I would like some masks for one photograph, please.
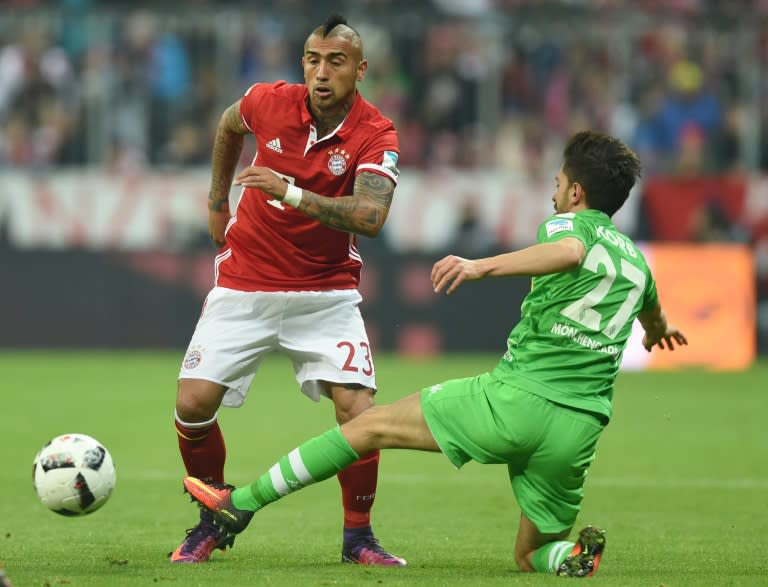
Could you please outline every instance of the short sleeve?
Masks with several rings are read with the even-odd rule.
[[[643,298],[643,303],[640,311],[647,311],[656,308],[659,304],[659,300],[655,281],[649,270],[648,283]]]
[[[588,241],[587,234],[587,228],[581,223],[576,220],[575,214],[571,213],[566,213],[553,216],[544,221],[539,227],[537,234],[537,243],[555,242],[563,238],[568,237],[576,238],[586,245]]]
[[[256,134],[258,127],[258,112],[260,111],[261,103],[266,93],[277,89],[288,84],[283,80],[272,83],[254,83],[245,93],[240,102],[240,112],[243,122],[252,133]]]
[[[257,120],[255,114],[258,110],[258,107],[264,94],[263,89],[264,84],[256,83],[251,86],[245,93],[240,102],[240,112],[243,122],[252,133],[255,133],[257,126]]]
[[[387,177],[397,184],[399,173],[397,166],[399,155],[399,145],[397,133],[392,126],[375,135],[372,140],[368,141],[364,147],[358,160],[355,175],[365,171],[373,172]]]

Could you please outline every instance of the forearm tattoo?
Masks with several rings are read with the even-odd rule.
[[[372,172],[363,172],[356,177],[353,196],[331,197],[319,195],[304,188],[299,208],[302,212],[331,228],[368,236],[376,236],[386,220],[393,196],[395,185],[390,179]]]
[[[244,135],[249,132],[242,122],[239,111],[239,102],[229,107],[224,113],[217,129],[213,149],[211,168],[212,172],[208,206],[210,211],[229,211],[228,197],[237,164],[239,160],[244,144]]]

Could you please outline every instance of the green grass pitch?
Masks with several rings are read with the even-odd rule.
[[[0,447],[0,561],[16,587],[160,585],[208,586],[285,585],[550,585],[556,577],[518,573],[511,554],[519,514],[503,467],[470,464],[457,472],[442,455],[399,451],[383,453],[373,524],[383,544],[410,561],[406,569],[374,569],[340,564],[341,513],[338,484],[334,479],[290,496],[260,512],[232,550],[215,553],[210,564],[191,567],[168,564],[168,557],[198,513],[180,488],[183,469],[177,452],[173,418],[176,373],[182,352],[0,352],[2,443]],[[602,438],[588,481],[579,526],[590,523],[607,528],[608,547],[594,584],[647,587],[768,585],[768,409],[768,365],[764,362],[741,374],[690,370],[660,373],[622,373],[617,382],[614,419]],[[330,401],[314,404],[298,392],[288,362],[278,356],[264,363],[243,409],[222,411],[220,416],[228,445],[227,479],[234,484],[249,483],[289,449],[334,424]],[[52,436],[69,432],[87,433],[101,440],[113,454],[118,474],[116,489],[103,509],[83,518],[64,518],[51,513],[38,502],[31,485],[32,460],[39,447]],[[447,356],[421,361],[381,355],[377,362],[381,404],[430,384],[487,370],[495,364],[496,356]]]

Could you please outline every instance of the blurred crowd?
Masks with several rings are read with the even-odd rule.
[[[733,0],[726,3],[701,0],[575,0],[555,2],[512,0],[351,1],[285,0],[248,5],[200,0],[180,3],[77,0],[17,0],[5,3],[0,18],[0,166],[20,168],[89,164],[119,170],[159,166],[206,165],[219,113],[255,81],[301,81],[300,56],[307,33],[333,10],[342,10],[363,36],[370,69],[361,91],[394,120],[401,133],[403,167],[505,168],[537,174],[558,156],[564,136],[585,126],[619,135],[641,154],[648,173],[717,173],[743,169],[768,169],[768,129],[762,74],[768,54],[767,0]]]
[[[0,169],[42,171],[54,168],[86,166],[116,173],[141,173],[144,169],[206,167],[219,114],[256,81],[302,81],[300,58],[309,31],[339,10],[362,35],[369,70],[359,90],[394,121],[400,133],[402,168],[504,171],[547,181],[558,164],[564,139],[577,129],[590,128],[619,136],[642,156],[646,177],[768,173],[768,0],[272,0],[268,2],[131,0],[0,0]],[[761,300],[768,300],[768,220],[746,228],[713,201],[702,206],[695,218],[694,240],[750,242],[755,250]],[[492,250],[495,245],[470,202],[463,213],[455,245],[475,251]],[[768,301],[760,309],[768,333]]]

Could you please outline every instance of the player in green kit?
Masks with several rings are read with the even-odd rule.
[[[655,283],[642,254],[629,238],[617,231],[609,218],[624,204],[642,169],[637,156],[616,138],[585,130],[571,137],[565,148],[553,198],[556,213],[540,225],[537,244],[521,250],[475,261],[449,255],[435,264],[431,275],[435,291],[451,293],[466,280],[517,275],[532,275],[532,289],[523,302],[521,320],[509,335],[506,352],[493,371],[469,378],[452,380],[428,387],[389,405],[372,407],[345,424],[312,439],[287,454],[253,484],[239,488],[207,484],[190,476],[184,480],[185,488],[200,505],[213,513],[218,524],[233,535],[244,530],[256,510],[306,485],[331,477],[361,456],[375,449],[403,448],[444,453],[457,468],[469,461],[507,464],[512,487],[522,513],[515,546],[515,560],[520,569],[576,577],[591,576],[597,568],[605,545],[605,532],[590,525],[580,531],[575,542],[567,541],[579,511],[587,469],[593,460],[599,436],[610,419],[613,387],[633,322],[637,317],[645,331],[643,347],[673,350],[675,346],[688,344],[683,334],[667,322],[658,300]]]

